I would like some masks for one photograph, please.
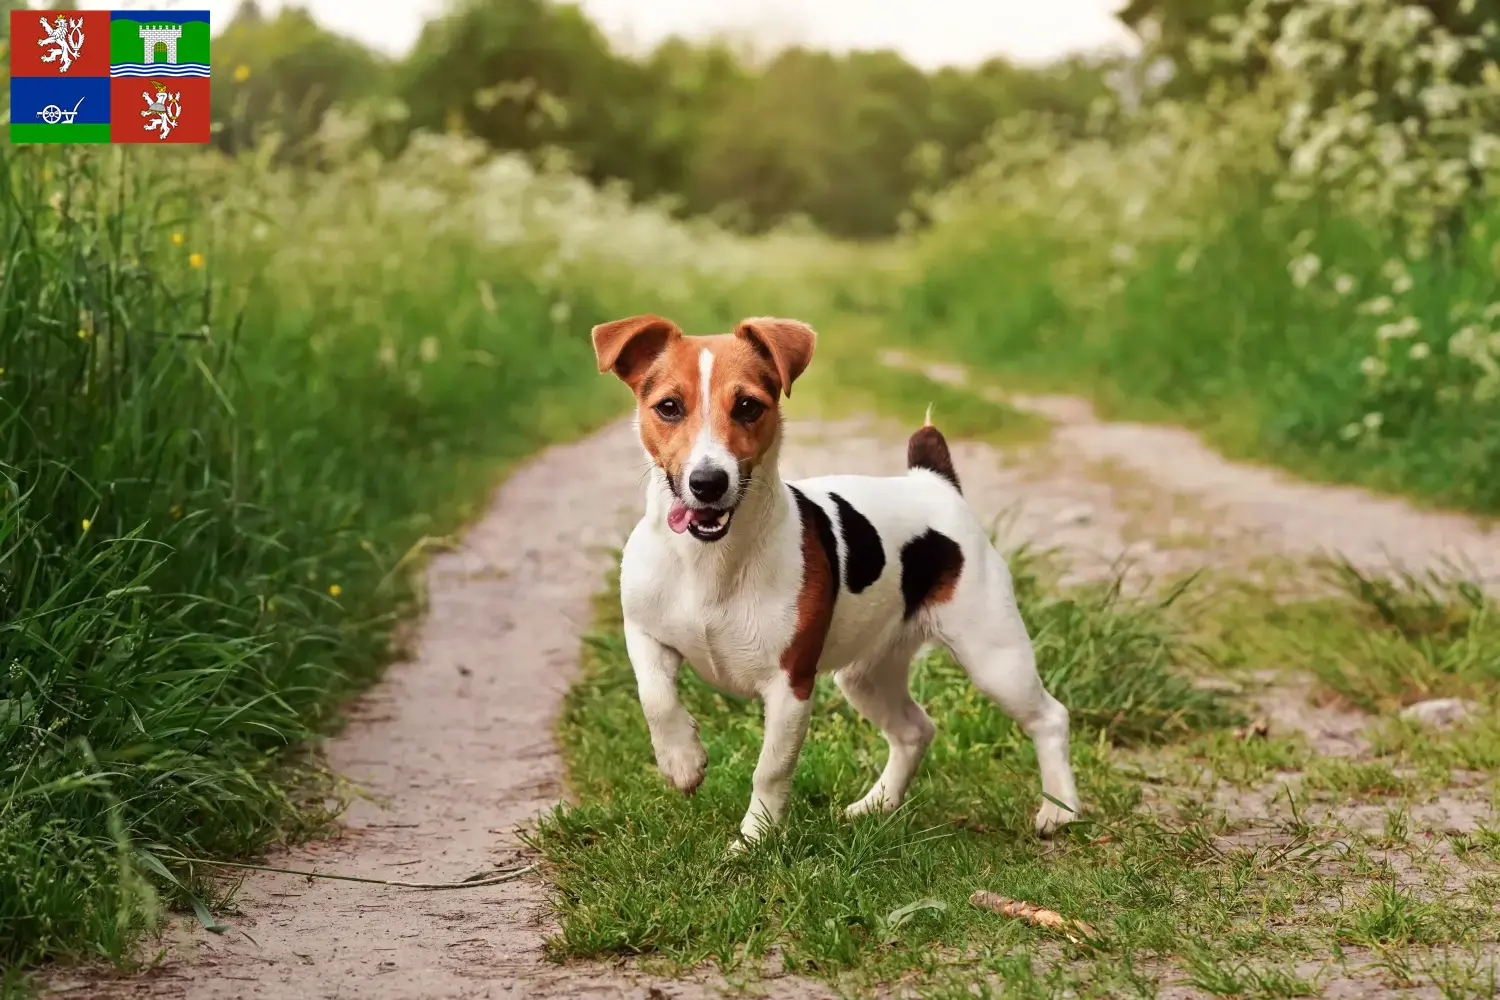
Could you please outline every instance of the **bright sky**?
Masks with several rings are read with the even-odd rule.
[[[1044,62],[1068,53],[1099,48],[1132,48],[1132,39],[1111,16],[1124,0],[580,0],[580,5],[613,38],[627,46],[647,47],[672,34],[699,37],[724,32],[755,40],[767,48],[796,43],[835,50],[894,48],[925,69],[947,64],[970,65],[997,54],[1024,62]],[[322,24],[393,55],[402,54],[414,41],[424,20],[443,8],[446,0],[261,0],[262,8],[268,12],[285,5],[306,6]],[[240,0],[78,0],[78,9],[209,9],[215,23],[226,23]]]

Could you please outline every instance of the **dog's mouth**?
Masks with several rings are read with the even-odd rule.
[[[678,534],[685,532],[703,542],[715,541],[727,534],[734,512],[734,508],[719,508],[713,507],[689,508],[682,500],[674,498],[667,516],[668,527]]]

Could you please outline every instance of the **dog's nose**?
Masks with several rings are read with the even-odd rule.
[[[723,497],[729,487],[729,476],[725,470],[710,467],[694,469],[690,474],[688,481],[689,488],[695,498],[703,503],[712,503]]]

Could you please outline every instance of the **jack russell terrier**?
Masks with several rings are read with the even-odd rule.
[[[810,717],[815,677],[829,671],[849,703],[882,731],[890,749],[884,770],[865,796],[845,810],[850,817],[897,808],[934,734],[934,725],[909,694],[908,670],[917,647],[930,640],[947,645],[978,687],[1022,727],[1035,744],[1044,798],[1034,828],[1044,837],[1077,816],[1078,802],[1069,756],[1069,714],[1041,685],[1030,640],[1016,604],[1009,567],[964,499],[944,437],[929,421],[909,439],[906,476],[833,475],[784,483],[777,474],[782,422],[778,404],[811,361],[816,334],[803,322],[772,318],[746,319],[733,334],[688,337],[669,319],[646,315],[601,324],[591,330],[599,371],[616,374],[636,394],[638,435],[652,463],[645,512],[624,548],[620,580],[626,642],[658,767],[674,788],[691,795],[704,779],[708,759],[693,718],[679,701],[675,679],[685,658],[709,684],[729,693],[764,699],[765,736],[737,849],[782,821]]]

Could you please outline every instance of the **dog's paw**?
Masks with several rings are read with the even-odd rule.
[[[1035,830],[1038,837],[1049,838],[1059,829],[1078,818],[1076,803],[1071,810],[1046,799],[1035,818]]]
[[[869,791],[863,798],[847,806],[844,811],[845,818],[852,819],[867,815],[876,815],[889,813],[895,810],[899,804],[890,800],[883,788],[877,786]]]
[[[708,759],[706,751],[701,742],[695,739],[691,743],[665,749],[657,754],[657,767],[670,784],[685,795],[693,795],[704,780]]]

